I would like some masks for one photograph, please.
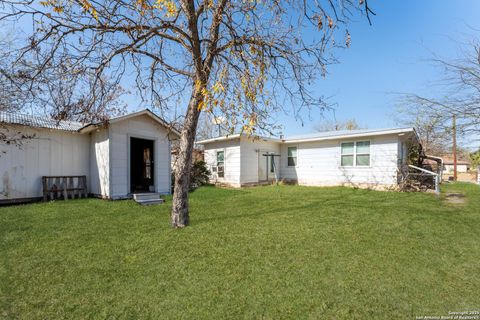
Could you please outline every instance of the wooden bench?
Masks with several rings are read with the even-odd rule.
[[[87,187],[86,176],[42,176],[43,194],[43,201],[58,199],[68,200],[69,196],[72,199],[77,198],[87,197]]]

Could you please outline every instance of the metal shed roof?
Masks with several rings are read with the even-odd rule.
[[[100,122],[90,123],[84,123],[73,121],[56,120],[48,117],[22,114],[11,112],[0,111],[0,123],[10,124],[14,124],[33,127],[42,128],[61,130],[73,132],[79,132],[83,133],[91,129],[104,124]],[[146,109],[135,112],[125,115],[109,119],[111,123],[124,120],[133,117],[141,115],[147,115],[151,117],[171,132],[178,136],[180,135],[179,131],[165,121],[160,117],[148,109]]]
[[[68,131],[77,131],[86,125],[79,122],[71,121],[59,121],[51,118],[8,112],[0,111],[0,123],[15,124],[27,126],[54,129]]]

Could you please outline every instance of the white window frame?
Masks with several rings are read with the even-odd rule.
[[[370,168],[372,165],[372,150],[371,148],[372,144],[371,140],[357,140],[355,141],[345,141],[340,143],[340,167],[345,168]],[[368,142],[369,144],[369,165],[357,165],[357,155],[367,155],[367,153],[357,153],[357,143],[361,143],[364,142]],[[343,154],[342,152],[342,148],[343,144],[347,144],[348,143],[352,143],[354,144],[353,149],[353,153],[351,154]],[[353,157],[353,165],[342,165],[342,156],[344,156],[345,155],[352,155]]]
[[[287,166],[287,167],[294,168],[294,167],[298,167],[298,145],[289,145],[291,146],[287,146],[287,158],[286,156],[287,164],[286,162]],[[295,148],[296,150],[296,157],[295,155],[296,160],[296,164],[294,165],[289,165],[288,158],[289,158],[288,151],[289,148]]]
[[[226,150],[224,149],[216,149],[215,152],[215,164],[217,176],[217,178],[222,179],[226,178],[225,177],[225,160]],[[219,152],[223,152],[223,165],[219,166],[218,163],[218,154]],[[219,167],[223,167],[223,177],[220,177],[219,175],[219,171],[218,169]]]

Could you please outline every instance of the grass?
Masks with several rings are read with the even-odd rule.
[[[191,194],[191,226],[183,230],[172,230],[169,226],[169,198],[164,206],[142,207],[131,201],[109,202],[95,199],[52,202],[0,208],[0,318],[42,319],[85,318],[99,319],[174,318],[288,318],[409,319],[425,315],[446,315],[450,311],[478,310],[480,306],[480,188],[472,184],[444,185],[445,191],[465,193],[467,201],[461,205],[450,205],[430,194],[382,192],[344,188],[321,188],[290,186],[252,188],[237,190],[202,188]]]

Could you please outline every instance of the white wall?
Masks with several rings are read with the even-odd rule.
[[[86,175],[88,181],[89,173],[89,156],[90,136],[58,130],[32,128],[21,126],[8,126],[9,132],[21,132],[29,135],[35,133],[34,139],[24,140],[21,146],[0,144],[0,200],[6,200],[20,198],[42,197],[42,186],[41,177],[45,175]]]
[[[156,192],[163,193],[170,193],[171,178],[170,177],[170,144],[167,130],[156,121],[147,115],[136,116],[125,120],[110,124],[109,129],[110,142],[111,176],[110,185],[112,198],[122,198],[127,196],[130,192],[130,160],[129,156],[130,148],[130,137],[154,140],[154,180]]]
[[[241,170],[240,167],[240,139],[231,139],[233,140],[222,141],[209,143],[205,145],[204,155],[205,161],[210,171],[212,171],[211,168],[217,164],[216,159],[216,152],[221,150],[225,151],[225,162],[224,169],[225,171],[224,178],[219,178],[218,182],[226,183],[235,186],[240,186],[240,174]],[[212,174],[212,182],[216,182],[213,176]]]
[[[369,140],[371,143],[370,151],[371,155],[370,167],[353,167],[349,168],[341,166],[341,143],[353,141],[349,139],[301,143],[297,144],[283,144],[281,148],[281,176],[286,179],[297,180],[299,184],[306,185],[330,185],[353,184],[384,185],[393,185],[397,183],[397,166],[398,138],[397,135],[381,136],[359,139],[355,141],[362,141]],[[287,146],[297,146],[297,167],[287,167]]]
[[[464,173],[468,172],[468,166],[465,164],[457,164],[457,172]],[[454,170],[454,166],[453,164],[451,165],[444,165],[444,173],[452,173],[453,175]]]
[[[109,140],[108,129],[99,129],[98,131],[91,133],[90,154],[90,176],[88,180],[90,181],[90,192],[95,195],[107,198],[110,196],[109,162],[110,155],[109,152]]]
[[[253,141],[245,137],[242,137],[241,142],[241,178],[240,180],[241,184],[248,183],[255,183],[259,182],[259,161],[266,161],[265,157],[261,155],[265,152],[268,152],[278,154],[280,153],[280,145],[278,142],[274,142],[261,140],[257,140]],[[278,168],[280,160],[279,157],[274,157]]]

